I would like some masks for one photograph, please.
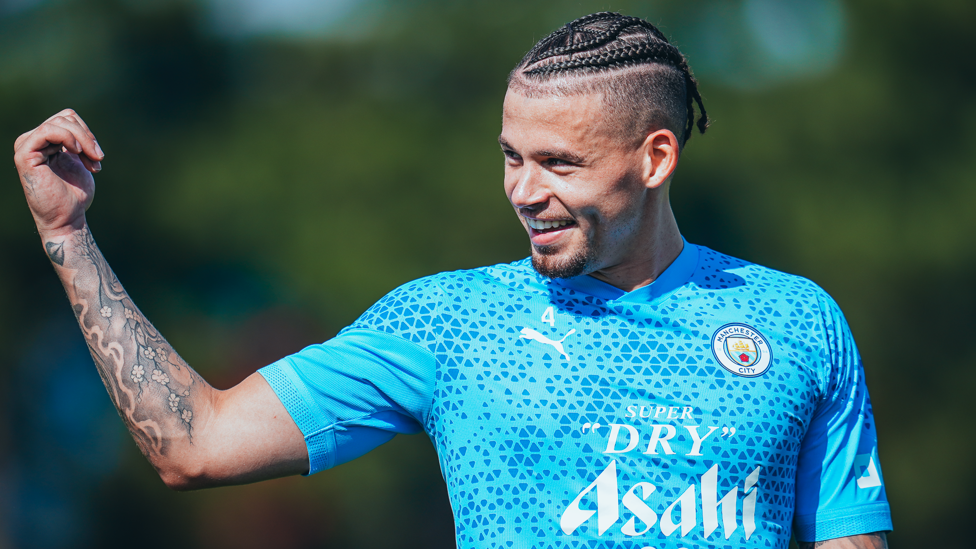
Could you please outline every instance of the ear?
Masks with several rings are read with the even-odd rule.
[[[642,174],[647,188],[652,189],[662,187],[670,178],[677,167],[679,155],[679,148],[677,138],[671,130],[661,129],[649,134],[641,145],[639,150],[643,160]]]

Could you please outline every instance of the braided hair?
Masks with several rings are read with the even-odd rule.
[[[526,54],[509,76],[509,86],[518,91],[539,90],[561,80],[562,84],[554,87],[566,95],[599,91],[606,92],[610,109],[628,111],[631,125],[654,125],[673,130],[682,145],[690,138],[696,124],[694,106],[696,102],[701,113],[696,125],[703,134],[709,124],[697,83],[683,54],[667,40],[657,28],[643,19],[610,12],[602,12],[585,16],[569,23],[542,39]]]

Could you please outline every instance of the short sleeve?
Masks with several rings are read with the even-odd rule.
[[[890,531],[892,526],[878,454],[875,425],[861,360],[846,320],[833,300],[824,294],[821,299],[823,358],[820,401],[801,445],[796,481],[795,535],[798,541],[818,541],[881,531]]]
[[[388,441],[398,433],[410,434],[420,432],[429,413],[432,399],[435,359],[429,350],[397,335],[353,325],[325,343],[310,346],[259,370],[275,392],[303,434],[308,449],[310,464],[309,474],[330,468],[355,458]]]

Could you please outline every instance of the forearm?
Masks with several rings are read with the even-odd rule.
[[[100,375],[117,410],[138,445],[168,486],[178,490],[247,482],[308,471],[308,455],[303,435],[267,382],[257,373],[227,392],[213,389],[177,355],[168,343],[144,317],[122,287],[98,249],[86,225],[85,212],[93,199],[95,186],[92,174],[100,172],[104,155],[93,134],[74,110],[66,109],[16,139],[14,159],[26,197],[47,254],[62,281]]]
[[[814,542],[798,542],[799,549],[887,549],[886,536],[884,532],[876,532],[874,533]]]
[[[96,366],[111,399],[138,446],[168,484],[179,485],[179,481],[168,477],[180,476],[195,450],[194,438],[213,413],[216,391],[186,364],[132,302],[97,247],[88,228],[84,227],[62,236],[42,235],[45,250],[62,282]]]

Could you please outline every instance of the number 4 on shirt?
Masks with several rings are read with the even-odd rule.
[[[553,307],[551,306],[546,309],[541,318],[541,322],[545,323],[549,323],[551,327],[554,327],[555,322],[554,311]]]

